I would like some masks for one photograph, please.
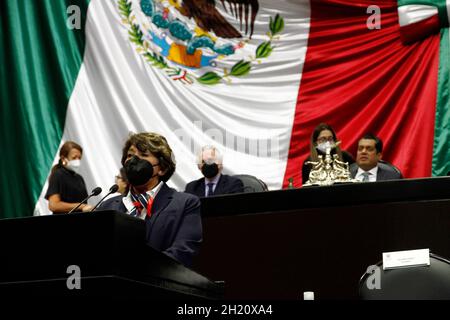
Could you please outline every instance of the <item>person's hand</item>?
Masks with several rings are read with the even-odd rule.
[[[93,208],[94,207],[88,204],[85,204],[82,208],[82,212],[90,212]]]

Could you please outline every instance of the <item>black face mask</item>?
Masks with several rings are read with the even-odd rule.
[[[205,177],[209,179],[214,177],[218,174],[219,170],[217,163],[207,164],[205,162],[202,168],[202,172]]]
[[[134,155],[131,159],[126,162],[124,166],[126,173],[127,178],[131,185],[135,186],[139,186],[143,185],[149,181],[150,179],[154,177],[153,172],[153,167],[158,165],[153,165],[148,161],[140,158]]]

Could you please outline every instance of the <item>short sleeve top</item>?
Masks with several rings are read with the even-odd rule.
[[[50,196],[55,194],[59,194],[62,201],[70,203],[78,203],[84,200],[88,196],[85,183],[83,177],[75,172],[64,167],[60,167],[51,175],[48,189],[46,193],[45,198],[48,200]]]

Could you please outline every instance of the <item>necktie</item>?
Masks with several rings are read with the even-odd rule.
[[[208,197],[213,195],[213,189],[214,183],[208,183],[207,185],[208,189],[207,190],[207,194],[206,196]]]
[[[152,213],[151,210],[153,202],[153,198],[146,193],[142,193],[144,194],[140,194],[136,195],[132,194],[133,202],[134,207],[135,205],[136,215],[136,216],[140,216],[143,208],[146,208],[146,216],[150,218]]]
[[[371,173],[369,172],[363,172],[362,175],[363,177],[362,182],[368,182],[369,180],[369,175],[371,175]]]

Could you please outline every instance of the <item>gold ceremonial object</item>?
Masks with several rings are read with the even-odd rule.
[[[331,148],[327,146],[326,150],[325,159],[322,155],[318,155],[319,161],[309,161],[305,163],[312,166],[309,176],[309,180],[302,186],[310,186],[315,185],[324,186],[331,185],[336,183],[359,182],[356,180],[351,178],[348,162],[339,161],[337,153],[331,156]]]

